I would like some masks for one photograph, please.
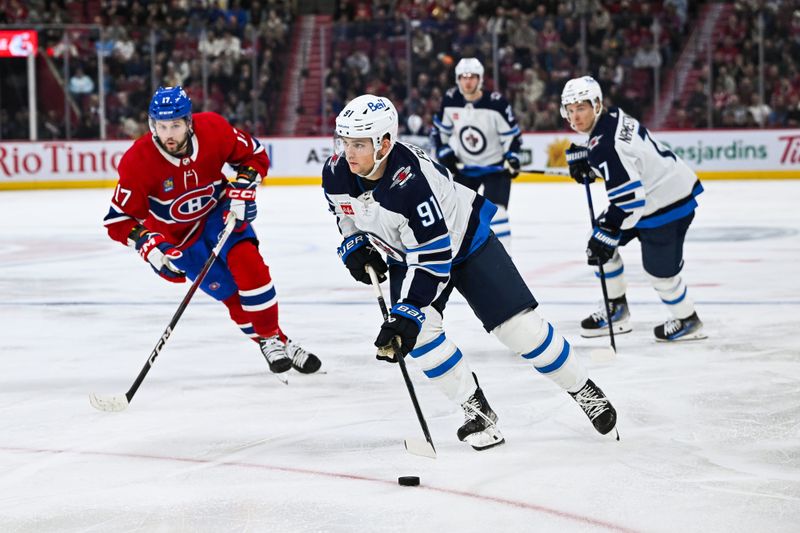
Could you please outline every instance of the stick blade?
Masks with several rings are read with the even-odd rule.
[[[437,458],[436,452],[432,445],[426,441],[418,439],[405,439],[404,443],[407,451],[412,454],[433,459]]]
[[[616,360],[616,353],[614,349],[610,347],[592,349],[590,352],[590,360],[597,362],[610,362]]]
[[[110,412],[117,412],[125,410],[129,404],[127,397],[123,394],[117,395],[99,395],[91,392],[89,396],[90,403],[93,407],[101,411]]]

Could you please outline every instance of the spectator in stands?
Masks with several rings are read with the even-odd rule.
[[[95,89],[94,81],[84,71],[82,67],[78,66],[69,81],[69,92],[75,96],[79,96],[93,93]]]

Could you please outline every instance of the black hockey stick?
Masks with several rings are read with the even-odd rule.
[[[591,354],[593,359],[600,360],[609,360],[614,358],[616,354],[616,350],[610,302],[608,296],[606,278],[603,265],[598,263],[601,285],[606,313],[610,339],[610,347],[611,353],[601,353],[597,349]],[[590,182],[585,176],[584,182],[591,224],[593,231],[597,224],[594,213],[593,204],[590,187]]]
[[[400,367],[407,389],[415,410],[418,420],[427,442],[424,442],[418,439],[405,439],[405,447],[410,453],[436,459],[436,451],[426,421],[422,412],[411,380],[408,373],[404,358],[402,355],[396,338],[392,338],[392,348],[394,352],[394,356]],[[376,274],[372,267],[367,264],[366,269],[370,277],[384,321],[388,318],[388,310],[380,287],[380,283]]]
[[[226,221],[224,229],[217,243],[203,267],[181,302],[168,325],[150,354],[144,366],[126,394],[112,395],[100,395],[91,392],[89,396],[91,405],[100,411],[117,412],[126,409],[141,384],[172,333],[183,313],[231,234],[235,226],[236,219],[231,212]]]

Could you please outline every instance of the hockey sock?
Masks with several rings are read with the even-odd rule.
[[[502,343],[532,363],[536,370],[567,391],[575,391],[585,384],[588,374],[584,366],[572,352],[570,344],[555,330],[551,324],[544,320],[532,309],[528,309],[508,320],[491,331]]]
[[[624,265],[621,256],[617,250],[613,256],[604,266],[604,271],[609,299],[614,299],[624,296],[626,292],[626,283],[624,275]],[[600,276],[599,269],[595,266],[595,275],[598,279]]]
[[[250,241],[242,241],[234,246],[229,252],[227,258],[227,264],[239,290],[238,295],[240,307],[245,314],[255,333],[260,337],[270,337],[280,333],[281,340],[285,340],[278,323],[278,301],[269,270],[254,243]],[[240,325],[238,318],[233,319]]]
[[[684,282],[680,276],[675,276],[668,278],[660,278],[649,275],[650,281],[663,303],[666,305],[673,317],[680,319],[686,318],[695,313],[693,300],[687,295],[688,289]]]

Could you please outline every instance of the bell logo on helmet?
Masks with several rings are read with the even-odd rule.
[[[387,108],[386,104],[382,101],[378,99],[377,103],[373,103],[371,102],[367,103],[368,108],[372,111],[376,111],[381,109],[385,109]]]

